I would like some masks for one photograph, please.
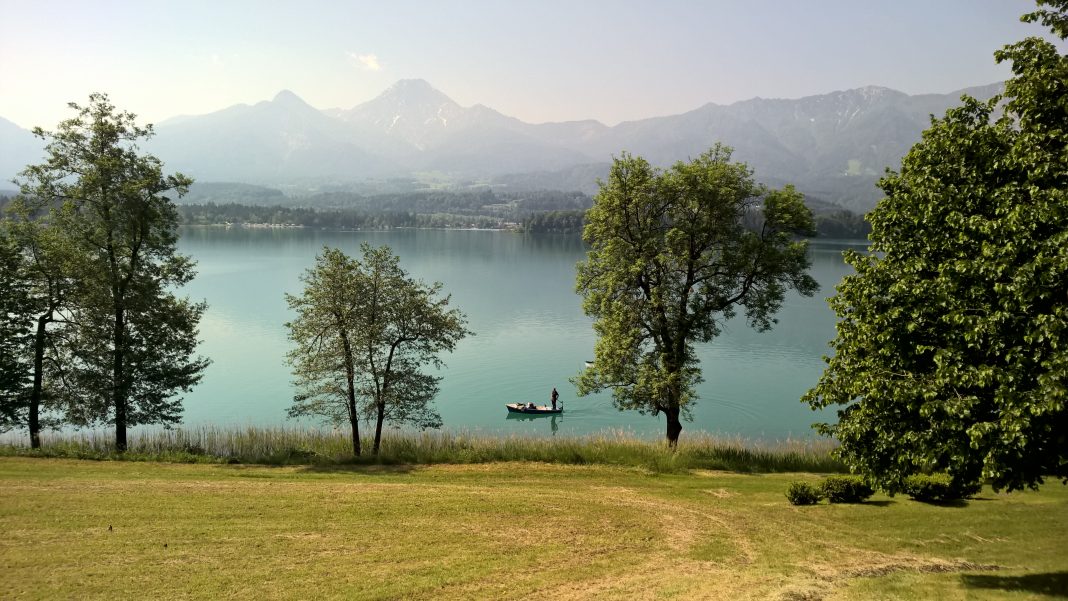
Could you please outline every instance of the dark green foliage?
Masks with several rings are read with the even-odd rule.
[[[955,482],[948,474],[941,473],[937,474],[915,474],[906,478],[901,491],[917,500],[927,502],[942,502],[953,501],[968,498],[978,493],[981,489],[980,485],[973,483],[963,483]]]
[[[252,198],[242,201],[252,203],[261,200],[264,204],[219,203],[214,201],[181,204],[178,208],[184,225],[253,224],[285,225],[342,230],[381,230],[399,228],[468,228],[505,229],[518,226],[521,231],[540,233],[581,233],[585,224],[585,215],[589,205],[589,197],[582,197],[583,201],[535,202],[526,199],[507,201],[502,204],[476,208],[462,213],[452,213],[447,205],[435,208],[421,206],[427,212],[384,210],[366,202],[367,208],[332,208],[280,205],[274,197]],[[816,235],[823,238],[866,238],[872,229],[864,216],[843,209],[814,215]],[[542,211],[539,207],[568,206],[572,204],[583,206],[577,209],[551,208]]]
[[[576,291],[584,297],[583,310],[596,320],[595,365],[574,378],[580,395],[611,389],[617,409],[665,415],[668,442],[675,445],[682,430],[680,417],[688,417],[695,385],[702,379],[693,344],[709,342],[719,335],[722,323],[743,309],[750,324],[760,332],[770,329],[788,288],[810,297],[818,287],[808,273],[807,243],[797,236],[812,234],[812,215],[792,186],[770,191],[755,183],[747,165],[730,161],[731,149],[719,145],[688,163],[679,163],[661,172],[643,159],[625,154],[616,159],[591,208],[583,236],[590,247],[585,261],[578,264]]]
[[[345,230],[386,230],[398,228],[505,228],[509,224],[500,217],[439,213],[421,214],[391,211],[367,211],[355,209],[320,209],[316,208],[228,204],[220,205],[209,203],[204,205],[183,205],[178,207],[184,224],[189,225],[250,224],[260,225],[289,226]]]
[[[30,363],[25,351],[30,346],[34,307],[28,283],[27,271],[28,266],[15,240],[7,234],[7,229],[0,229],[0,432],[26,425],[27,406],[26,399],[30,386]]]
[[[205,305],[178,298],[157,284],[142,291],[146,299],[127,303],[123,349],[125,370],[121,377],[126,398],[124,422],[129,427],[145,424],[175,425],[181,422],[182,408],[180,399],[173,398],[176,392],[186,392],[199,381],[208,360],[194,356],[197,344],[196,329]],[[115,423],[115,400],[107,394],[114,387],[114,311],[105,306],[87,304],[72,309],[77,325],[68,333],[71,363],[66,367],[70,388],[63,393],[69,404],[68,419],[78,425],[90,425],[104,421]]]
[[[576,210],[574,211],[555,211],[533,214],[523,218],[521,222],[521,229],[526,232],[538,233],[542,232],[561,233],[581,232],[585,224],[585,210]]]
[[[1020,19],[1025,22],[1040,22],[1051,29],[1053,33],[1063,40],[1068,36],[1068,0],[1035,0],[1039,6],[1047,6],[1053,9],[1041,9],[1024,15]]]
[[[824,497],[831,503],[860,503],[871,497],[875,491],[861,477],[846,475],[840,476],[830,476],[821,481],[820,488]]]
[[[335,229],[372,230],[399,228],[509,228],[522,220],[533,219],[546,220],[546,231],[581,231],[581,214],[592,205],[589,196],[576,192],[538,191],[511,193],[483,189],[475,191],[442,191],[366,196],[344,192],[334,192],[291,198],[266,195],[262,197],[234,197],[243,203],[261,199],[267,206],[221,202],[202,195],[199,204],[187,203],[179,208],[184,223],[200,225],[230,223],[289,225]]]
[[[786,492],[786,496],[791,504],[796,505],[813,505],[818,503],[823,497],[823,492],[820,487],[803,481],[794,481],[789,486]]]
[[[117,450],[125,450],[127,426],[155,423],[170,425],[180,420],[181,401],[172,397],[198,383],[208,360],[192,356],[196,345],[197,325],[205,306],[175,297],[173,291],[194,277],[193,261],[176,253],[178,214],[167,193],[183,194],[192,180],[180,174],[164,176],[160,160],[140,152],[136,142],[152,136],[151,127],[138,127],[133,114],[117,111],[104,94],[93,94],[85,107],[70,103],[78,116],[62,122],[54,133],[37,128],[34,133],[47,141],[45,162],[27,167],[20,175],[21,193],[48,211],[47,226],[69,244],[67,274],[77,285],[71,292],[66,310],[69,357],[65,357],[67,418],[76,423],[114,422]]]
[[[443,213],[468,216],[479,215],[517,220],[520,216],[535,212],[574,210],[583,210],[591,207],[591,200],[588,195],[578,192],[564,192],[547,190],[522,192],[500,192],[487,188],[462,191],[448,191],[444,190],[363,196],[343,193],[321,194],[298,199],[303,206],[334,209],[354,209],[371,213],[391,212],[421,214]]]
[[[889,172],[879,183],[887,196],[868,217],[873,226],[871,254],[846,253],[857,274],[845,278],[831,304],[840,318],[833,356],[819,384],[804,397],[814,407],[842,405],[837,424],[823,424],[819,430],[841,441],[837,456],[887,492],[901,491],[910,474],[945,471],[958,486],[988,480],[997,490],[1034,487],[1050,476],[1068,479],[1068,271],[1068,61],[1051,42],[1030,37],[996,53],[997,61],[1011,61],[1013,73],[1002,96],[984,103],[968,97],[932,124],[902,162],[900,172]],[[1064,18],[1066,3],[1057,1],[1057,11],[1040,18],[1055,23]]]
[[[814,217],[817,236],[823,238],[866,239],[871,232],[871,225],[864,216],[844,209],[828,213],[817,213]]]
[[[76,250],[67,235],[47,219],[48,207],[36,206],[21,196],[4,206],[4,217],[0,224],[0,238],[4,239],[6,248],[18,260],[17,281],[3,282],[0,295],[6,295],[7,299],[22,298],[18,314],[10,305],[5,313],[8,319],[17,318],[25,330],[21,336],[7,336],[0,346],[15,353],[19,384],[6,390],[18,395],[18,425],[26,426],[33,448],[39,447],[41,428],[53,426],[62,421],[62,412],[55,411],[53,394],[62,378],[69,353],[64,349],[70,308],[69,299],[76,287],[72,266],[75,262]]]

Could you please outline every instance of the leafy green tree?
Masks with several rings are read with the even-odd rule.
[[[1011,61],[1013,74],[1002,96],[983,103],[970,98],[935,120],[903,160],[899,173],[889,172],[878,184],[887,195],[870,215],[872,254],[846,254],[857,273],[844,279],[830,303],[840,318],[834,352],[820,381],[804,398],[814,407],[842,405],[837,423],[818,426],[841,443],[837,453],[849,465],[889,491],[900,491],[910,473],[947,471],[958,490],[985,479],[996,488],[1013,490],[1042,483],[1044,475],[1068,478],[1068,391],[1068,93],[1068,61],[1052,43],[1032,37],[996,52],[997,61]],[[1024,20],[1044,20],[1063,40],[1068,1],[1044,3],[1056,8],[1024,16]]]
[[[440,417],[430,404],[437,392],[440,378],[419,371],[426,363],[441,367],[440,353],[453,350],[457,342],[468,334],[465,316],[457,309],[448,309],[450,297],[440,297],[441,283],[427,285],[408,276],[388,247],[374,248],[364,243],[361,260],[350,259],[341,250],[326,248],[302,278],[306,288],[300,296],[285,295],[290,308],[297,312],[297,318],[286,324],[295,347],[288,355],[299,391],[289,412],[290,416],[321,415],[337,423],[349,422],[354,455],[360,456],[359,418],[364,415],[375,421],[373,453],[379,454],[383,422],[414,425],[421,428],[440,427]]]
[[[708,343],[720,333],[722,323],[743,309],[750,325],[761,331],[770,329],[788,288],[810,297],[819,288],[808,272],[807,243],[796,236],[812,233],[813,219],[800,194],[790,186],[772,192],[755,183],[747,166],[730,161],[731,149],[718,145],[689,163],[679,163],[664,171],[651,167],[645,160],[625,154],[616,159],[588,214],[583,236],[591,248],[578,267],[577,284],[586,314],[595,318],[595,364],[575,379],[580,395],[611,388],[617,408],[666,415],[667,442],[676,446],[682,427],[680,418],[688,418],[696,384],[701,381],[694,343]]]
[[[117,450],[126,450],[126,427],[152,423],[170,425],[180,421],[181,401],[173,395],[187,391],[199,381],[208,360],[194,356],[198,323],[205,306],[177,298],[172,292],[195,276],[192,261],[176,252],[178,215],[167,191],[184,194],[192,180],[180,174],[164,176],[159,159],[140,152],[136,142],[152,135],[151,126],[137,126],[134,114],[117,111],[104,94],[92,94],[86,107],[71,103],[78,116],[60,123],[55,133],[36,128],[33,133],[47,141],[45,163],[27,167],[18,180],[23,195],[52,208],[48,222],[62,233],[72,246],[71,276],[78,282],[70,302],[68,416],[77,423],[114,422]]]
[[[290,338],[297,346],[286,355],[292,367],[298,392],[288,413],[292,417],[307,415],[321,415],[338,424],[349,422],[354,457],[361,455],[361,443],[359,427],[360,405],[357,376],[359,348],[358,317],[355,313],[362,307],[361,266],[338,249],[326,248],[316,259],[316,265],[301,277],[305,289],[300,296],[286,294],[285,298],[290,309],[297,312],[297,318],[286,324]]]
[[[21,384],[8,390],[20,392],[19,413],[26,415],[19,422],[27,427],[32,448],[40,448],[40,431],[46,425],[55,425],[54,420],[42,420],[46,390],[46,376],[62,377],[61,344],[56,344],[62,337],[55,327],[64,325],[63,315],[68,307],[67,302],[74,284],[69,272],[70,245],[61,232],[42,219],[42,207],[33,208],[20,196],[5,207],[6,218],[0,224],[2,235],[19,266],[16,280],[3,284],[1,293],[20,300],[20,313],[8,311],[8,318],[17,317],[27,334],[6,339],[5,348],[13,348],[17,358],[14,364]]]
[[[4,227],[0,232],[0,433],[27,424],[27,406],[26,401],[29,372],[24,353],[32,336],[30,328],[34,309],[26,276],[27,265],[19,247]]]

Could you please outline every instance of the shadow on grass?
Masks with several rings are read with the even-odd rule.
[[[962,499],[950,500],[932,500],[910,499],[913,501],[926,505],[949,508],[966,508],[969,504],[969,500]]]
[[[988,574],[966,574],[961,576],[963,584],[968,588],[1026,592],[1046,595],[1051,597],[1068,599],[1068,571],[1030,574],[1019,576],[1008,576]]]
[[[895,504],[896,502],[892,500],[878,500],[874,501],[865,501],[860,504],[865,505],[879,507],[886,507]]]
[[[373,464],[341,463],[339,464],[327,464],[296,466],[300,472],[311,473],[348,473],[364,475],[394,475],[407,474],[416,470],[419,466],[408,464]]]
[[[214,464],[217,468],[239,473],[248,472],[250,477],[266,477],[264,476],[256,476],[266,470],[277,470],[288,469],[300,473],[316,473],[320,474],[341,473],[349,473],[365,475],[391,475],[411,473],[422,466],[411,464],[400,464],[358,463],[352,462],[303,464],[297,463],[280,464],[276,463],[229,463]]]

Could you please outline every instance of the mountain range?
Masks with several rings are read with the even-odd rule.
[[[505,115],[483,105],[463,107],[423,80],[400,80],[377,97],[349,109],[316,109],[288,90],[255,105],[238,105],[206,115],[177,117],[156,124],[156,136],[143,146],[164,161],[168,171],[182,171],[202,182],[238,182],[310,190],[374,179],[432,177],[458,183],[480,182],[515,189],[596,190],[596,178],[606,175],[611,158],[624,150],[662,166],[696,156],[719,141],[734,147],[736,159],[747,162],[760,180],[772,185],[792,183],[813,199],[858,211],[870,210],[881,194],[873,185],[887,167],[895,168],[929,123],[930,117],[958,104],[962,93],[984,100],[1002,91],[999,83],[942,94],[910,95],[887,88],[873,86],[795,99],[753,99],[726,105],[708,104],[682,114],[624,122],[611,127],[593,120],[533,124]],[[41,142],[11,122],[0,118],[0,177],[8,181],[24,165],[40,161]]]

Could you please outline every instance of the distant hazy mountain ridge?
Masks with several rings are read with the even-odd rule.
[[[15,189],[14,185],[10,183],[12,178],[29,164],[38,161],[41,156],[42,143],[28,130],[23,129],[14,123],[0,117],[0,179],[0,190]]]
[[[357,182],[370,178],[402,178],[425,172],[460,181],[486,181],[514,188],[595,190],[595,179],[605,173],[612,156],[627,150],[661,166],[696,156],[719,140],[735,148],[735,158],[748,162],[759,179],[775,186],[788,181],[813,198],[859,211],[869,210],[880,197],[873,185],[886,167],[894,167],[929,124],[929,115],[941,116],[964,92],[983,100],[1001,91],[1000,83],[950,93],[911,96],[891,89],[873,86],[796,99],[753,99],[728,105],[708,104],[683,114],[621,123],[611,127],[592,120],[557,123],[529,124],[481,105],[463,107],[422,80],[401,80],[372,100],[348,109],[316,110],[290,91],[280,92],[274,99],[251,105],[238,105],[206,115],[181,117],[162,122],[148,148],[165,162],[168,169],[189,173],[202,182],[220,181],[313,188]],[[26,131],[0,118],[0,178],[9,179],[26,164],[40,160],[40,144]]]

